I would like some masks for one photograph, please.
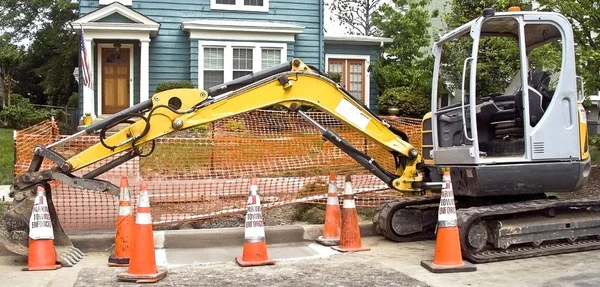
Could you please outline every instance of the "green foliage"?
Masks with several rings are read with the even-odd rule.
[[[0,119],[6,128],[7,127],[17,129],[22,129],[40,122],[56,115],[55,111],[43,109],[37,109],[32,105],[28,99],[16,94],[11,95],[12,101],[11,105],[4,107],[0,113]]]
[[[397,87],[395,88],[391,88],[385,91],[378,99],[378,109],[383,112],[387,112],[387,109],[391,107],[395,107],[399,108],[399,116],[418,118],[422,118],[426,113],[430,111],[430,97],[418,93],[412,90],[408,87]]]
[[[600,13],[600,6],[596,0],[569,1],[547,0],[539,0],[540,10],[553,11],[563,14],[573,25],[572,25],[576,47],[576,62],[577,74],[584,78],[586,95],[595,94],[600,90],[600,50],[600,28],[598,16]]]
[[[200,135],[206,135],[208,132],[208,125],[206,124],[203,124],[190,128],[190,131],[197,133]]]
[[[19,46],[15,45],[10,42],[9,34],[5,33],[0,39],[0,68],[2,72],[3,82],[5,94],[9,96],[4,99],[3,97],[2,105],[10,105],[10,97],[12,90],[13,82],[13,76],[16,70],[20,64],[24,56],[24,52]]]
[[[73,108],[77,108],[78,106],[78,93],[72,93],[68,100],[68,102],[67,106]]]
[[[480,96],[505,91],[512,79],[519,70],[520,63],[518,43],[507,38],[481,38],[479,45],[477,72],[477,92]],[[515,1],[501,1],[481,0],[477,1],[465,0],[450,0],[451,10],[442,16],[447,28],[447,32],[460,26],[482,15],[484,8],[493,8],[497,11],[506,11],[508,7],[515,5],[524,6]],[[450,90],[459,89],[462,81],[462,68],[465,59],[471,55],[473,42],[470,35],[466,35],[455,41],[444,43],[442,61],[446,65],[447,69],[442,68],[441,75],[446,83],[450,83]]]
[[[326,75],[327,77],[336,83],[340,83],[341,81],[342,74],[338,72],[327,72]]]
[[[156,89],[155,93],[159,93],[165,91],[173,89],[177,89],[186,88],[191,89],[195,88],[192,82],[188,81],[173,81],[169,82],[164,82],[158,83]]]
[[[589,141],[590,147],[591,147],[597,150],[600,150],[600,135],[596,134],[598,135],[590,135],[589,137]]]
[[[381,36],[393,38],[393,43],[386,43],[382,49],[382,54],[376,63],[372,64],[372,74],[381,92],[396,87],[409,87],[414,91],[421,94],[430,94],[431,78],[433,66],[432,57],[424,54],[425,48],[429,45],[431,38],[429,31],[431,24],[431,19],[437,17],[437,11],[429,11],[427,7],[429,0],[394,0],[392,5],[384,3],[373,17],[373,22],[381,32]]]
[[[29,0],[25,1],[21,0],[0,0],[0,8],[2,12],[0,15],[0,26],[3,27],[3,31],[8,31],[14,42],[19,42],[24,39],[32,39],[35,35],[41,25],[43,25],[49,21],[49,9],[55,2],[71,2],[68,0]]]
[[[0,184],[11,184],[12,182],[14,170],[14,152],[13,129],[0,129]],[[2,203],[0,200],[0,210],[2,207]],[[0,216],[1,219],[1,213]]]
[[[79,37],[67,23],[77,19],[76,11],[77,7],[77,3],[71,3],[67,0],[54,1],[47,9],[47,16],[49,21],[43,25],[36,35],[35,39],[31,45],[30,52],[26,60],[29,65],[39,76],[41,80],[39,84],[43,89],[43,93],[46,95],[47,103],[51,105],[65,106],[69,103],[69,99],[74,91],[77,91],[77,83],[73,75],[74,68],[78,66],[78,57]]]
[[[246,131],[246,127],[243,121],[234,119],[230,119],[232,120],[227,121],[224,125],[225,130],[232,132],[240,133]]]

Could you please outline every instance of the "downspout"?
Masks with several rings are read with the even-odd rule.
[[[324,59],[325,58],[324,51],[324,11],[325,7],[324,4],[324,0],[319,0],[320,4],[319,15],[320,20],[319,39],[319,65],[321,70],[323,71],[325,70],[325,66]]]

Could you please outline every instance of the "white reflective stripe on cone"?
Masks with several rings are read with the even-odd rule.
[[[152,224],[151,215],[150,213],[137,213],[135,223],[138,224]]]
[[[261,210],[261,206],[258,204],[252,204],[248,205],[248,209],[245,218],[245,238],[247,239],[254,238],[265,237],[264,224]]]
[[[348,208],[348,209],[352,208],[356,208],[355,201],[354,199],[344,199],[343,202],[343,208]]]
[[[334,197],[330,196],[327,199],[327,204],[330,205],[339,205],[339,201],[337,196]]]
[[[120,197],[120,201],[130,201],[130,194],[127,188],[121,188]]]
[[[54,237],[51,219],[49,211],[45,197],[39,194],[35,199],[35,204],[32,210],[32,214],[30,218],[29,226],[30,230],[29,235],[30,238],[35,240],[44,239],[54,239]]]
[[[132,214],[133,214],[133,208],[130,206],[120,206],[119,209],[119,216],[128,216]]]

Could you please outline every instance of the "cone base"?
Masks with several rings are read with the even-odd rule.
[[[117,275],[118,280],[139,283],[155,283],[161,280],[166,277],[167,273],[167,271],[162,271],[158,270],[157,273],[153,274],[140,274],[122,273]]]
[[[239,256],[235,258],[235,259],[238,264],[239,265],[243,267],[259,266],[268,265],[273,265],[275,264],[275,260],[267,259],[268,260],[252,261],[247,261],[243,260],[241,256]]]
[[[49,266],[31,267],[24,267],[23,266],[22,271],[41,271],[50,270],[54,270],[62,268],[62,265],[58,264]]]
[[[108,265],[110,267],[128,267],[129,265],[130,258],[125,258],[115,257],[114,255],[110,255],[108,261],[109,262]]]
[[[359,247],[345,247],[335,246],[330,248],[340,252],[353,252],[368,251],[371,249],[368,247],[363,246]]]
[[[433,260],[421,260],[421,266],[433,273],[445,273],[468,272],[472,272],[477,270],[477,267],[472,264],[464,261],[462,265],[438,265],[433,263]]]
[[[334,246],[339,245],[340,240],[339,236],[338,238],[324,238],[323,236],[319,236],[315,241],[320,244],[326,246]]]

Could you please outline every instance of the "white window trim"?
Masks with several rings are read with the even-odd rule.
[[[330,54],[325,54],[325,72],[329,71],[329,59],[350,60],[365,60],[365,93],[364,97],[365,101],[364,105],[370,108],[370,73],[368,70],[370,63],[370,55],[362,55]],[[346,69],[349,69],[348,65],[345,65]],[[347,72],[348,75],[348,71]]]
[[[262,68],[262,57],[261,50],[264,48],[281,49],[281,63],[287,61],[287,43],[273,43],[251,42],[227,42],[205,41],[198,41],[198,85],[199,89],[206,89],[203,87],[204,81],[203,73],[204,71],[204,48],[209,47],[224,48],[224,82],[230,82],[233,78],[233,48],[249,48],[253,49],[253,66],[252,73],[259,72]]]
[[[211,0],[210,4],[210,8],[216,10],[231,10],[244,11],[265,12],[269,12],[269,0],[263,0],[263,6],[256,6],[244,5],[244,0],[236,0],[236,4],[235,5],[227,4],[218,4],[217,5],[216,0]]]
[[[98,71],[98,82],[94,84],[97,88],[97,98],[98,108],[97,106],[98,115],[102,115],[102,71],[102,48],[114,48],[113,44],[107,43],[103,43],[101,44],[97,44],[98,48],[98,55],[97,59]],[[129,101],[130,107],[134,105],[134,79],[133,81],[134,74],[134,48],[133,44],[122,44],[121,47],[130,49],[130,73],[129,83],[130,81],[129,90]]]

